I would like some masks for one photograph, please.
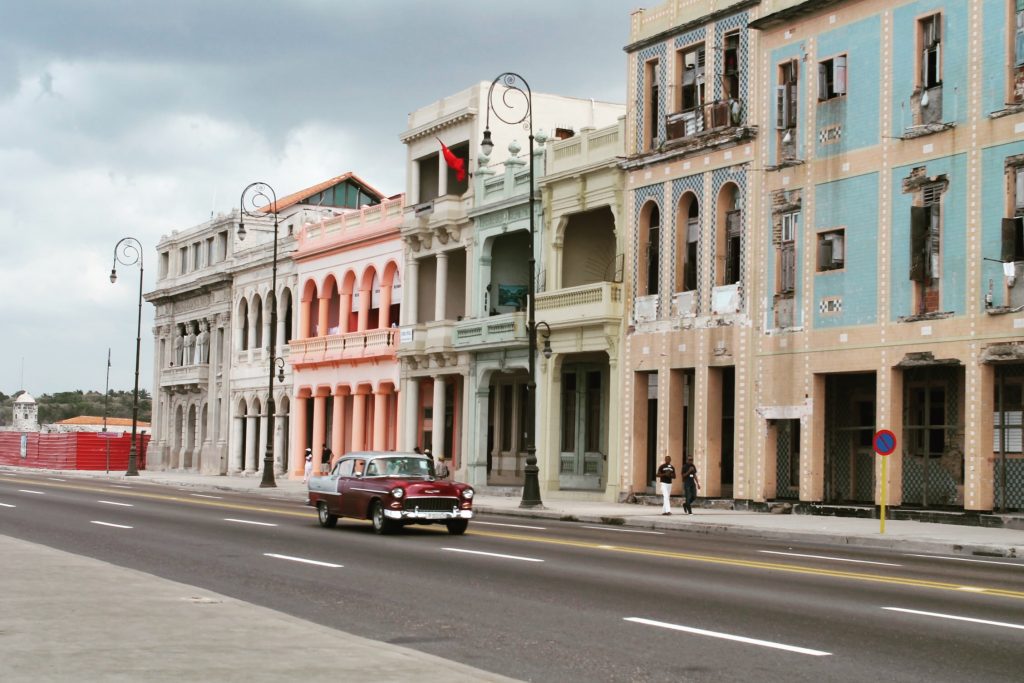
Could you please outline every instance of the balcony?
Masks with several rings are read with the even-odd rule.
[[[291,351],[290,360],[293,365],[315,364],[327,362],[350,361],[394,356],[398,347],[399,330],[395,328],[371,330],[304,339],[293,339],[290,345]]]
[[[733,141],[753,136],[753,129],[743,125],[745,110],[743,103],[739,99],[730,98],[707,103],[691,109],[666,115],[666,134],[665,149],[684,148],[710,148],[727,141]]]
[[[593,321],[597,322],[612,319],[621,319],[623,312],[622,299],[622,287],[621,283],[599,282],[537,294],[536,300],[536,317],[554,326],[566,324],[577,324]]]
[[[209,378],[209,364],[188,365],[168,368],[161,371],[160,376],[160,386],[168,388],[179,387],[197,387],[208,384]]]
[[[624,136],[625,119],[620,119],[617,124],[596,130],[583,128],[578,135],[562,140],[556,140],[551,143],[552,153],[546,159],[546,175],[568,172],[583,167],[605,162],[618,156],[624,155]]]
[[[453,329],[453,321],[443,320],[404,326],[397,329],[398,354],[404,356],[448,351],[452,347]]]
[[[514,343],[527,343],[527,335],[525,313],[517,312],[480,319],[473,319],[458,322],[454,327],[453,346],[460,349]]]

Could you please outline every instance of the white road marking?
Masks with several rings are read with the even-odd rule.
[[[256,521],[246,520],[231,518],[225,518],[224,521],[254,525],[273,527],[279,526],[276,524]]]
[[[38,495],[45,495],[45,493],[40,491],[22,489],[17,490],[20,492]]]
[[[198,497],[214,499],[222,499],[222,497],[221,496],[217,496],[201,494],[192,493],[191,495],[195,497]]]
[[[978,587],[966,586],[959,586],[957,590],[969,592],[982,593],[986,592],[986,589]]]
[[[643,624],[674,630],[739,642],[815,656],[830,656],[831,652],[828,652],[746,637],[700,629],[641,618],[630,617],[624,619],[631,622]]]
[[[881,607],[886,610],[939,618],[1003,627],[1024,630],[1024,625],[1002,622],[938,613],[894,607]]]
[[[343,565],[319,561],[271,553],[264,553],[265,556],[275,558],[287,560],[331,568],[343,568]]]
[[[111,486],[117,488],[130,489],[133,487],[124,485],[111,484]]]
[[[599,530],[614,531],[618,532],[642,534],[664,535],[664,532],[641,530],[625,529],[621,528],[598,526],[588,526],[584,525],[583,528]]]
[[[598,548],[603,549],[615,549],[616,547],[617,546],[609,545],[599,545]]]
[[[49,480],[61,482],[67,481],[65,479],[53,477],[48,477]]]
[[[93,520],[91,523],[104,526],[125,529],[131,529],[134,527],[129,526]]]
[[[127,507],[133,507],[133,504],[126,503],[113,501],[102,500],[98,500],[97,502],[111,505]]]
[[[16,473],[4,472],[0,472],[0,475],[13,477],[18,476],[20,476]]]
[[[931,559],[942,559],[956,561],[976,563],[981,563],[1024,568],[1024,564],[1011,562],[1004,562],[992,560],[984,560],[968,558],[930,555],[904,553],[905,556],[917,557]]]
[[[504,527],[509,527],[526,529],[537,530],[546,530],[546,527],[533,526],[516,524],[476,521],[475,520],[474,525],[486,525]]]
[[[806,554],[783,552],[779,551],[759,550],[760,553],[815,559],[819,559],[843,562],[857,563],[874,565],[898,567],[903,565],[894,563],[871,561],[837,557]]]
[[[533,562],[544,562],[544,560],[535,558],[493,553],[457,548],[443,547],[442,550],[494,557],[505,559],[509,559]]]
[[[0,503],[0,507],[11,508],[15,508],[16,506],[12,504]]]

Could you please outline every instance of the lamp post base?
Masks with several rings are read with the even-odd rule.
[[[125,476],[139,476],[139,473],[137,469],[137,456],[135,444],[133,442],[130,449],[127,467],[125,474]]]
[[[273,470],[273,457],[268,454],[264,459],[263,475],[259,487],[262,488],[276,488],[276,483]]]
[[[524,482],[522,499],[519,508],[536,508],[542,506],[539,487],[539,468],[537,467],[535,454],[529,448],[524,471]]]

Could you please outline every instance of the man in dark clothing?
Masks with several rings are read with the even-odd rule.
[[[684,489],[684,510],[686,514],[693,514],[692,508],[692,504],[697,495],[700,485],[695,466],[691,458],[687,458],[686,462],[683,468],[682,473]]]
[[[675,469],[671,462],[671,457],[666,455],[663,464],[659,466],[656,475],[659,481],[659,486],[663,499],[663,511],[662,515],[671,515],[670,506],[670,498],[672,483],[676,475]]]
[[[322,471],[325,472],[329,470],[332,453],[331,449],[324,443],[322,447],[321,457]]]

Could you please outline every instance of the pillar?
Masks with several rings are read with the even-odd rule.
[[[466,316],[472,316],[476,314],[478,307],[474,305],[476,288],[476,277],[469,276],[465,284],[464,303],[463,309]],[[473,261],[473,250],[474,239],[469,238],[465,247],[467,269],[471,274]],[[487,316],[487,311],[483,311],[483,315]]]
[[[318,300],[318,311],[317,336],[320,337],[327,336],[328,332],[328,324],[329,298],[320,297]]]
[[[343,292],[340,294],[339,317],[340,332],[344,333],[353,332],[350,328],[350,315],[352,311],[352,292]]]
[[[434,377],[433,392],[432,421],[432,451],[435,458],[440,458],[444,453],[444,425],[445,403],[445,379],[441,376]]]
[[[244,470],[248,472],[252,472],[256,470],[256,460],[257,456],[256,449],[256,440],[254,437],[257,426],[258,415],[250,414],[245,417],[247,421],[246,427],[245,452],[245,465]]]
[[[404,394],[404,404],[402,412],[404,422],[402,424],[400,448],[405,451],[410,451],[418,445],[418,427],[420,382],[418,378],[411,377],[406,379],[406,385],[401,393]]]
[[[274,473],[286,471],[285,465],[287,458],[287,445],[285,439],[287,417],[279,415],[274,417],[273,443],[274,449]]]
[[[231,445],[232,443],[231,466],[231,470],[239,472],[244,471],[244,444],[242,440],[243,436],[243,424],[244,416],[236,416],[233,421],[232,426]]]
[[[340,388],[336,388],[333,395],[332,438],[331,449],[335,456],[339,456],[343,455],[345,430],[344,421],[344,413],[346,393]]]
[[[371,306],[371,301],[372,291],[370,285],[360,285],[359,294],[359,308],[357,322],[357,331],[362,332],[366,331],[368,327],[368,317]]]
[[[390,327],[390,311],[392,296],[392,283],[385,285],[382,281],[381,289],[379,315],[378,318],[378,328],[383,329]]]
[[[403,291],[402,314],[405,324],[410,325],[415,325],[418,321],[418,290],[419,286],[418,275],[418,261],[415,257],[411,257],[408,262],[406,271],[406,275],[403,285]]]
[[[437,252],[436,257],[435,308],[434,315],[434,320],[437,321],[445,320],[446,310],[447,280],[447,266],[448,258],[446,252]]]
[[[292,440],[291,471],[293,476],[302,476],[304,465],[304,453],[307,446],[305,438],[308,417],[307,398],[297,395],[292,402],[294,436]]]
[[[314,406],[313,423],[312,442],[310,446],[312,448],[314,459],[314,473],[319,474],[321,470],[320,459],[321,449],[326,440],[326,396],[318,394],[314,396]]]
[[[447,182],[448,168],[443,154],[438,154],[438,176],[439,180],[438,191],[438,197],[443,197],[448,194]]]
[[[271,423],[265,413],[257,417],[260,426],[256,457],[256,470],[262,470],[264,466],[264,459],[269,437],[271,445],[273,442],[273,437],[269,435],[269,431]]]
[[[352,422],[352,447],[353,451],[365,450],[366,401],[367,397],[364,388],[358,388],[356,392],[352,396],[353,401]]]
[[[386,429],[389,421],[388,400],[388,394],[381,387],[374,394],[373,437],[373,450],[378,451],[387,450],[386,437],[387,433]]]

